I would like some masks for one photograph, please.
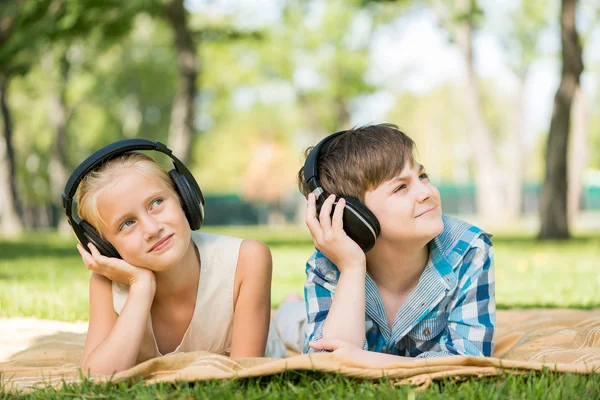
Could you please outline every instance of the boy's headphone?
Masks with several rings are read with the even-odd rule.
[[[343,227],[346,234],[358,244],[362,248],[365,253],[372,249],[380,232],[380,225],[374,214],[362,203],[357,198],[349,196],[338,196],[345,199],[346,203],[343,214]],[[340,131],[322,139],[311,151],[306,158],[303,171],[304,179],[312,193],[316,196],[317,213],[319,213],[322,206],[328,195],[324,191],[321,186],[318,177],[318,161],[319,157],[326,153],[330,146],[332,139],[348,131]],[[337,199],[333,204],[337,204]]]
[[[160,142],[143,139],[126,139],[111,144],[97,151],[87,158],[76,168],[66,184],[62,200],[69,223],[73,229],[76,236],[86,250],[89,251],[87,244],[92,242],[104,256],[110,257],[121,258],[118,252],[108,241],[104,240],[95,228],[85,220],[76,221],[72,213],[73,198],[79,184],[87,174],[105,162],[121,154],[138,150],[154,150],[168,155],[173,161],[174,167],[168,173],[172,180],[175,189],[181,200],[182,207],[192,230],[196,230],[201,227],[204,219],[204,209],[205,201],[199,186],[191,173],[187,168],[178,158],[174,156],[169,148]]]

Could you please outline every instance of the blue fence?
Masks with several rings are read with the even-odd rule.
[[[270,212],[274,209],[273,205],[249,203],[236,194],[230,194],[216,195],[206,194],[206,225],[228,225],[232,224],[239,225],[262,224],[266,223]],[[475,184],[460,185],[452,184],[441,184],[437,186],[441,194],[444,212],[450,214],[472,214],[476,212],[475,193]],[[540,193],[542,188],[541,184],[525,184],[523,187],[521,213],[526,214],[537,213]],[[600,210],[600,186],[587,186],[582,192],[580,208],[584,210]],[[279,210],[289,222],[294,220],[297,204],[292,201],[279,206]],[[301,199],[298,194],[298,202]]]

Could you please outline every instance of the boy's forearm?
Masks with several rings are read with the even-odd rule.
[[[365,286],[364,286],[366,270],[364,266],[357,265],[351,268],[344,268],[340,275],[333,298],[331,307],[323,326],[323,339],[337,339],[346,341],[362,348],[365,340]]]
[[[82,368],[85,373],[89,371],[94,374],[110,374],[134,367],[144,334],[155,292],[154,283],[145,284],[132,285],[126,302],[121,313],[108,337],[96,347],[82,363]]]

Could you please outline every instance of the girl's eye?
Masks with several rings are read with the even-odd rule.
[[[152,206],[153,208],[158,206],[163,203],[163,199],[159,198],[157,198],[157,199],[153,201]]]
[[[126,229],[132,225],[135,222],[131,220],[127,220],[120,226],[119,231],[123,231],[121,230]]]
[[[419,178],[422,180],[427,179],[429,179],[428,174],[424,173],[422,174],[421,174]]]

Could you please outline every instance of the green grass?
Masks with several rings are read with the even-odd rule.
[[[546,370],[518,376],[508,374],[500,376],[466,380],[459,383],[452,379],[435,382],[424,391],[415,391],[415,388],[407,386],[396,386],[387,379],[376,381],[352,379],[335,374],[290,371],[270,377],[234,380],[221,380],[204,382],[146,385],[141,382],[133,384],[124,383],[109,383],[95,384],[88,381],[80,384],[69,384],[58,390],[50,388],[36,391],[22,397],[33,399],[92,398],[117,399],[186,399],[190,398],[207,399],[311,399],[315,398],[338,399],[484,399],[511,399],[524,398],[556,400],[571,399],[592,399],[600,397],[600,374],[588,376],[553,373]]]
[[[583,308],[600,307],[600,276],[597,271],[600,254],[600,236],[582,236],[566,242],[559,241],[539,243],[532,236],[499,236],[493,238],[496,255],[496,300],[499,308],[522,307],[574,307]],[[89,273],[82,264],[73,239],[62,239],[55,234],[37,234],[27,234],[27,240],[0,241],[0,318],[26,316],[69,321],[88,320],[88,285]],[[312,242],[305,229],[293,227],[274,229],[261,227],[207,228],[208,231],[261,240],[270,245],[274,263],[272,298],[276,307],[288,292],[302,293],[305,261],[313,250]]]
[[[385,380],[380,382],[362,381],[331,374],[288,372],[270,377],[241,380],[152,385],[134,384],[94,384],[87,382],[66,386],[59,391],[52,389],[39,390],[27,396],[31,398],[186,398],[190,396],[200,398],[390,398],[463,398],[467,399],[524,398],[575,399],[600,397],[600,376],[558,374],[546,371],[522,376],[508,376],[469,380],[459,383],[449,380],[434,384],[424,392],[414,392],[410,387],[395,387]],[[574,307],[583,308],[600,307],[600,276],[597,271],[600,254],[600,235],[579,236],[572,240],[540,243],[527,234],[502,234],[493,238],[496,255],[496,295],[498,308],[525,307]],[[88,320],[87,290],[89,273],[82,264],[72,239],[61,239],[55,234],[28,234],[26,239],[0,241],[0,318],[29,316],[69,321]],[[314,248],[306,229],[291,227],[276,229],[256,227],[205,228],[213,232],[261,240],[270,246],[274,259],[273,302],[276,306],[288,292],[301,293],[304,277],[304,263]],[[9,396],[0,390],[0,398]]]

